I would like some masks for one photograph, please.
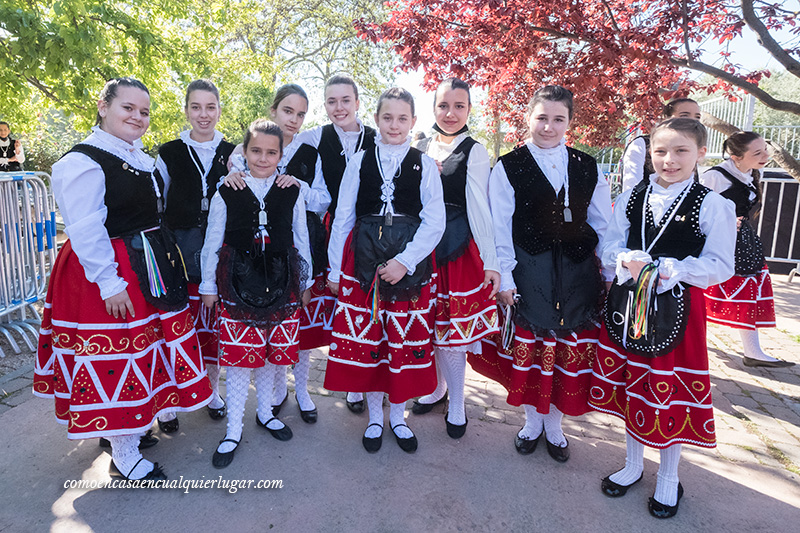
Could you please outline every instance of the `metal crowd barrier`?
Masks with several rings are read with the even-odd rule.
[[[766,259],[771,262],[794,264],[794,268],[790,271],[788,281],[791,282],[800,271],[800,232],[797,227],[800,222],[800,183],[788,176],[786,177],[765,177],[761,180],[763,193],[761,213],[754,220],[759,235],[763,243]]]
[[[49,182],[49,175],[41,172],[10,172],[0,174],[0,331],[16,354],[22,351],[12,333],[16,333],[32,352],[36,349],[39,327],[41,319],[33,304],[45,297],[50,273],[56,257],[56,246],[55,202],[43,178]],[[0,357],[6,356],[0,346]]]

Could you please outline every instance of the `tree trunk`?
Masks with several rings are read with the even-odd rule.
[[[772,159],[784,170],[800,183],[800,162],[777,142],[768,140],[767,143],[770,149]],[[705,126],[728,136],[742,130],[731,124],[705,112],[702,112],[701,121]]]

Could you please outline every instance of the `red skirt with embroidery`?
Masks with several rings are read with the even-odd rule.
[[[251,326],[232,318],[225,308],[224,304],[220,303],[219,324],[219,366],[250,368],[261,368],[267,362],[277,365],[290,365],[298,362],[298,338],[300,318],[300,311],[298,310],[278,325],[268,329]]]
[[[722,284],[711,286],[705,291],[707,316],[708,321],[714,323],[740,329],[752,329],[776,326],[772,283],[766,263],[763,270],[754,276],[743,277],[735,275]]]
[[[331,341],[332,320],[336,299],[327,287],[327,274],[323,273],[314,278],[314,283],[311,289],[311,299],[308,305],[299,311],[299,350],[308,350],[329,345]]]
[[[435,267],[437,273],[436,286],[437,297],[435,308],[435,334],[433,341],[436,346],[449,347],[468,346],[483,339],[489,335],[498,332],[498,317],[496,300],[489,297],[493,287],[481,288],[484,278],[483,264],[475,241],[471,239],[463,255],[454,260]]]
[[[216,309],[209,309],[203,304],[198,291],[199,284],[189,283],[188,286],[190,310],[194,319],[194,326],[196,330],[202,356],[206,365],[218,365],[218,337],[217,314]]]
[[[468,354],[468,360],[474,370],[504,386],[508,392],[507,403],[517,406],[525,404],[534,406],[540,414],[549,414],[551,403],[568,416],[578,416],[590,411],[588,400],[592,364],[595,357],[599,328],[595,327],[578,332],[564,338],[538,336],[524,328],[516,325],[514,341],[509,350],[503,350],[498,335],[493,335],[482,342],[482,354]]]
[[[590,404],[595,410],[609,413],[625,420],[627,432],[645,445],[657,448],[665,448],[677,443],[689,444],[705,447],[716,447],[716,441],[706,340],[706,312],[702,290],[692,287],[690,313],[683,341],[671,352],[658,358],[647,358],[630,354],[611,340],[604,325],[601,332],[592,377]]]
[[[409,300],[381,301],[377,323],[372,324],[369,299],[354,276],[355,269],[351,234],[345,244],[338,303],[334,312],[332,337],[325,376],[324,387],[329,390],[351,392],[388,392],[390,402],[397,403],[432,392],[437,382],[432,346],[434,300],[430,283],[422,286],[420,295]]]
[[[44,309],[36,360],[33,389],[35,395],[55,399],[56,420],[68,426],[68,438],[75,439],[129,435],[146,431],[161,413],[194,411],[209,402],[211,393],[189,307],[169,312],[159,310],[146,301],[140,290],[139,281],[131,267],[127,249],[121,239],[111,239],[119,274],[128,283],[127,290],[136,315],[117,319],[107,313],[97,285],[88,281],[69,240],[61,249],[53,267]]]

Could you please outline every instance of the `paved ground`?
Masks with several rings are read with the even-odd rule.
[[[368,456],[359,443],[367,418],[348,413],[342,395],[323,390],[324,353],[316,350],[310,378],[321,418],[316,425],[305,425],[291,400],[282,419],[293,428],[296,437],[288,443],[278,442],[253,424],[246,423],[243,443],[233,464],[226,470],[213,470],[209,458],[224,433],[224,423],[210,421],[203,412],[181,415],[181,430],[177,436],[161,436],[162,442],[144,455],[165,465],[170,479],[282,480],[283,489],[243,489],[233,494],[221,489],[159,490],[64,489],[64,481],[76,479],[106,481],[110,457],[92,441],[67,441],[64,429],[53,421],[52,402],[31,396],[32,362],[0,377],[0,471],[4,475],[0,509],[0,531],[106,531],[143,530],[145,522],[158,532],[178,526],[189,530],[226,530],[433,531],[446,530],[583,531],[735,531],[794,531],[800,518],[800,365],[789,369],[750,369],[743,366],[737,332],[713,325],[709,328],[709,345],[719,446],[714,451],[685,446],[679,475],[686,490],[677,518],[660,522],[647,515],[646,502],[654,488],[658,457],[653,450],[646,451],[645,478],[622,499],[612,500],[599,493],[599,480],[624,462],[624,437],[620,421],[596,412],[564,422],[572,444],[572,459],[562,466],[549,459],[543,447],[530,456],[520,456],[513,450],[513,435],[523,423],[522,409],[507,406],[501,387],[470,371],[467,380],[469,430],[459,442],[445,436],[442,407],[425,416],[408,418],[420,440],[420,450],[412,456],[399,451],[387,428],[382,451]],[[785,276],[774,276],[779,328],[763,331],[762,344],[770,354],[800,363],[800,278],[788,285]],[[255,417],[253,390],[245,420]]]

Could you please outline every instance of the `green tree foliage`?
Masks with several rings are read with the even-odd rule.
[[[255,117],[265,115],[275,85],[289,81],[312,85],[339,71],[351,73],[368,91],[381,86],[390,75],[388,48],[371,46],[357,37],[351,21],[357,16],[378,22],[383,14],[380,0],[164,0],[110,1],[98,0],[2,0],[0,10],[0,117],[13,123],[16,132],[32,132],[49,124],[42,121],[49,108],[61,113],[79,131],[87,131],[95,116],[97,95],[107,79],[125,74],[141,79],[151,91],[152,108],[151,129],[144,141],[149,145],[172,139],[185,125],[183,114],[183,90],[191,80],[202,77],[211,78],[221,90],[224,113],[220,128],[232,138],[241,137],[241,130]]]

